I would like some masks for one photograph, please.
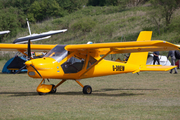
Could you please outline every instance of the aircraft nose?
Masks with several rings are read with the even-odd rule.
[[[32,63],[32,61],[26,61],[25,64],[26,66],[30,66]]]

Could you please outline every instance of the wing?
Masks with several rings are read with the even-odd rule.
[[[23,51],[26,51],[28,46],[26,45],[28,44],[0,44],[0,51],[21,51],[19,52]],[[51,45],[37,44],[31,44],[31,50],[35,52],[40,52],[38,51],[43,52],[41,51],[47,52],[56,46],[57,45]]]
[[[59,30],[46,32],[39,34],[30,35],[28,36],[19,38],[13,41],[13,43],[18,44],[24,43],[28,42],[28,40],[34,41],[38,40],[36,39],[42,38],[53,35],[66,32],[68,30],[66,29],[62,29],[64,30]],[[34,40],[35,38],[36,40]]]
[[[65,48],[66,50],[71,51],[76,51],[80,53],[85,53],[89,52],[92,53],[101,54],[99,55],[105,54],[110,51],[113,51],[109,54],[127,53],[136,52],[140,52],[157,51],[161,51],[178,50],[179,48],[179,47],[175,45],[165,41],[157,40],[153,40],[155,41],[139,41],[127,42],[123,42],[105,43],[88,44],[74,45],[67,45]]]
[[[0,35],[9,33],[11,31],[8,30],[6,31],[0,31]]]

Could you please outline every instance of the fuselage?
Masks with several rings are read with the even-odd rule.
[[[27,67],[28,73],[29,76],[33,78],[38,78],[59,79],[79,79],[93,77],[94,77],[117,74],[126,73],[135,71],[139,67],[136,65],[130,65],[123,62],[120,62],[101,59],[100,55],[98,56],[89,55],[86,57],[82,58],[78,58],[76,54],[77,53],[70,53],[63,48],[66,46],[58,45],[46,54],[43,58],[33,59],[25,63]],[[40,75],[38,73],[39,71]]]

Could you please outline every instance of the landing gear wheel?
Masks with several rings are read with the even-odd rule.
[[[55,86],[56,85],[52,84],[52,88],[50,92],[48,93],[56,93],[56,90],[58,89],[54,88]]]
[[[38,92],[39,95],[47,95],[47,93]]]
[[[92,93],[92,89],[91,86],[87,85],[86,84],[83,88],[83,93],[86,94],[91,94]]]

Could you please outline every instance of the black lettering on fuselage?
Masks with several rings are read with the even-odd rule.
[[[124,68],[126,67],[119,65],[113,65],[112,68],[113,66],[113,71],[124,71]]]

